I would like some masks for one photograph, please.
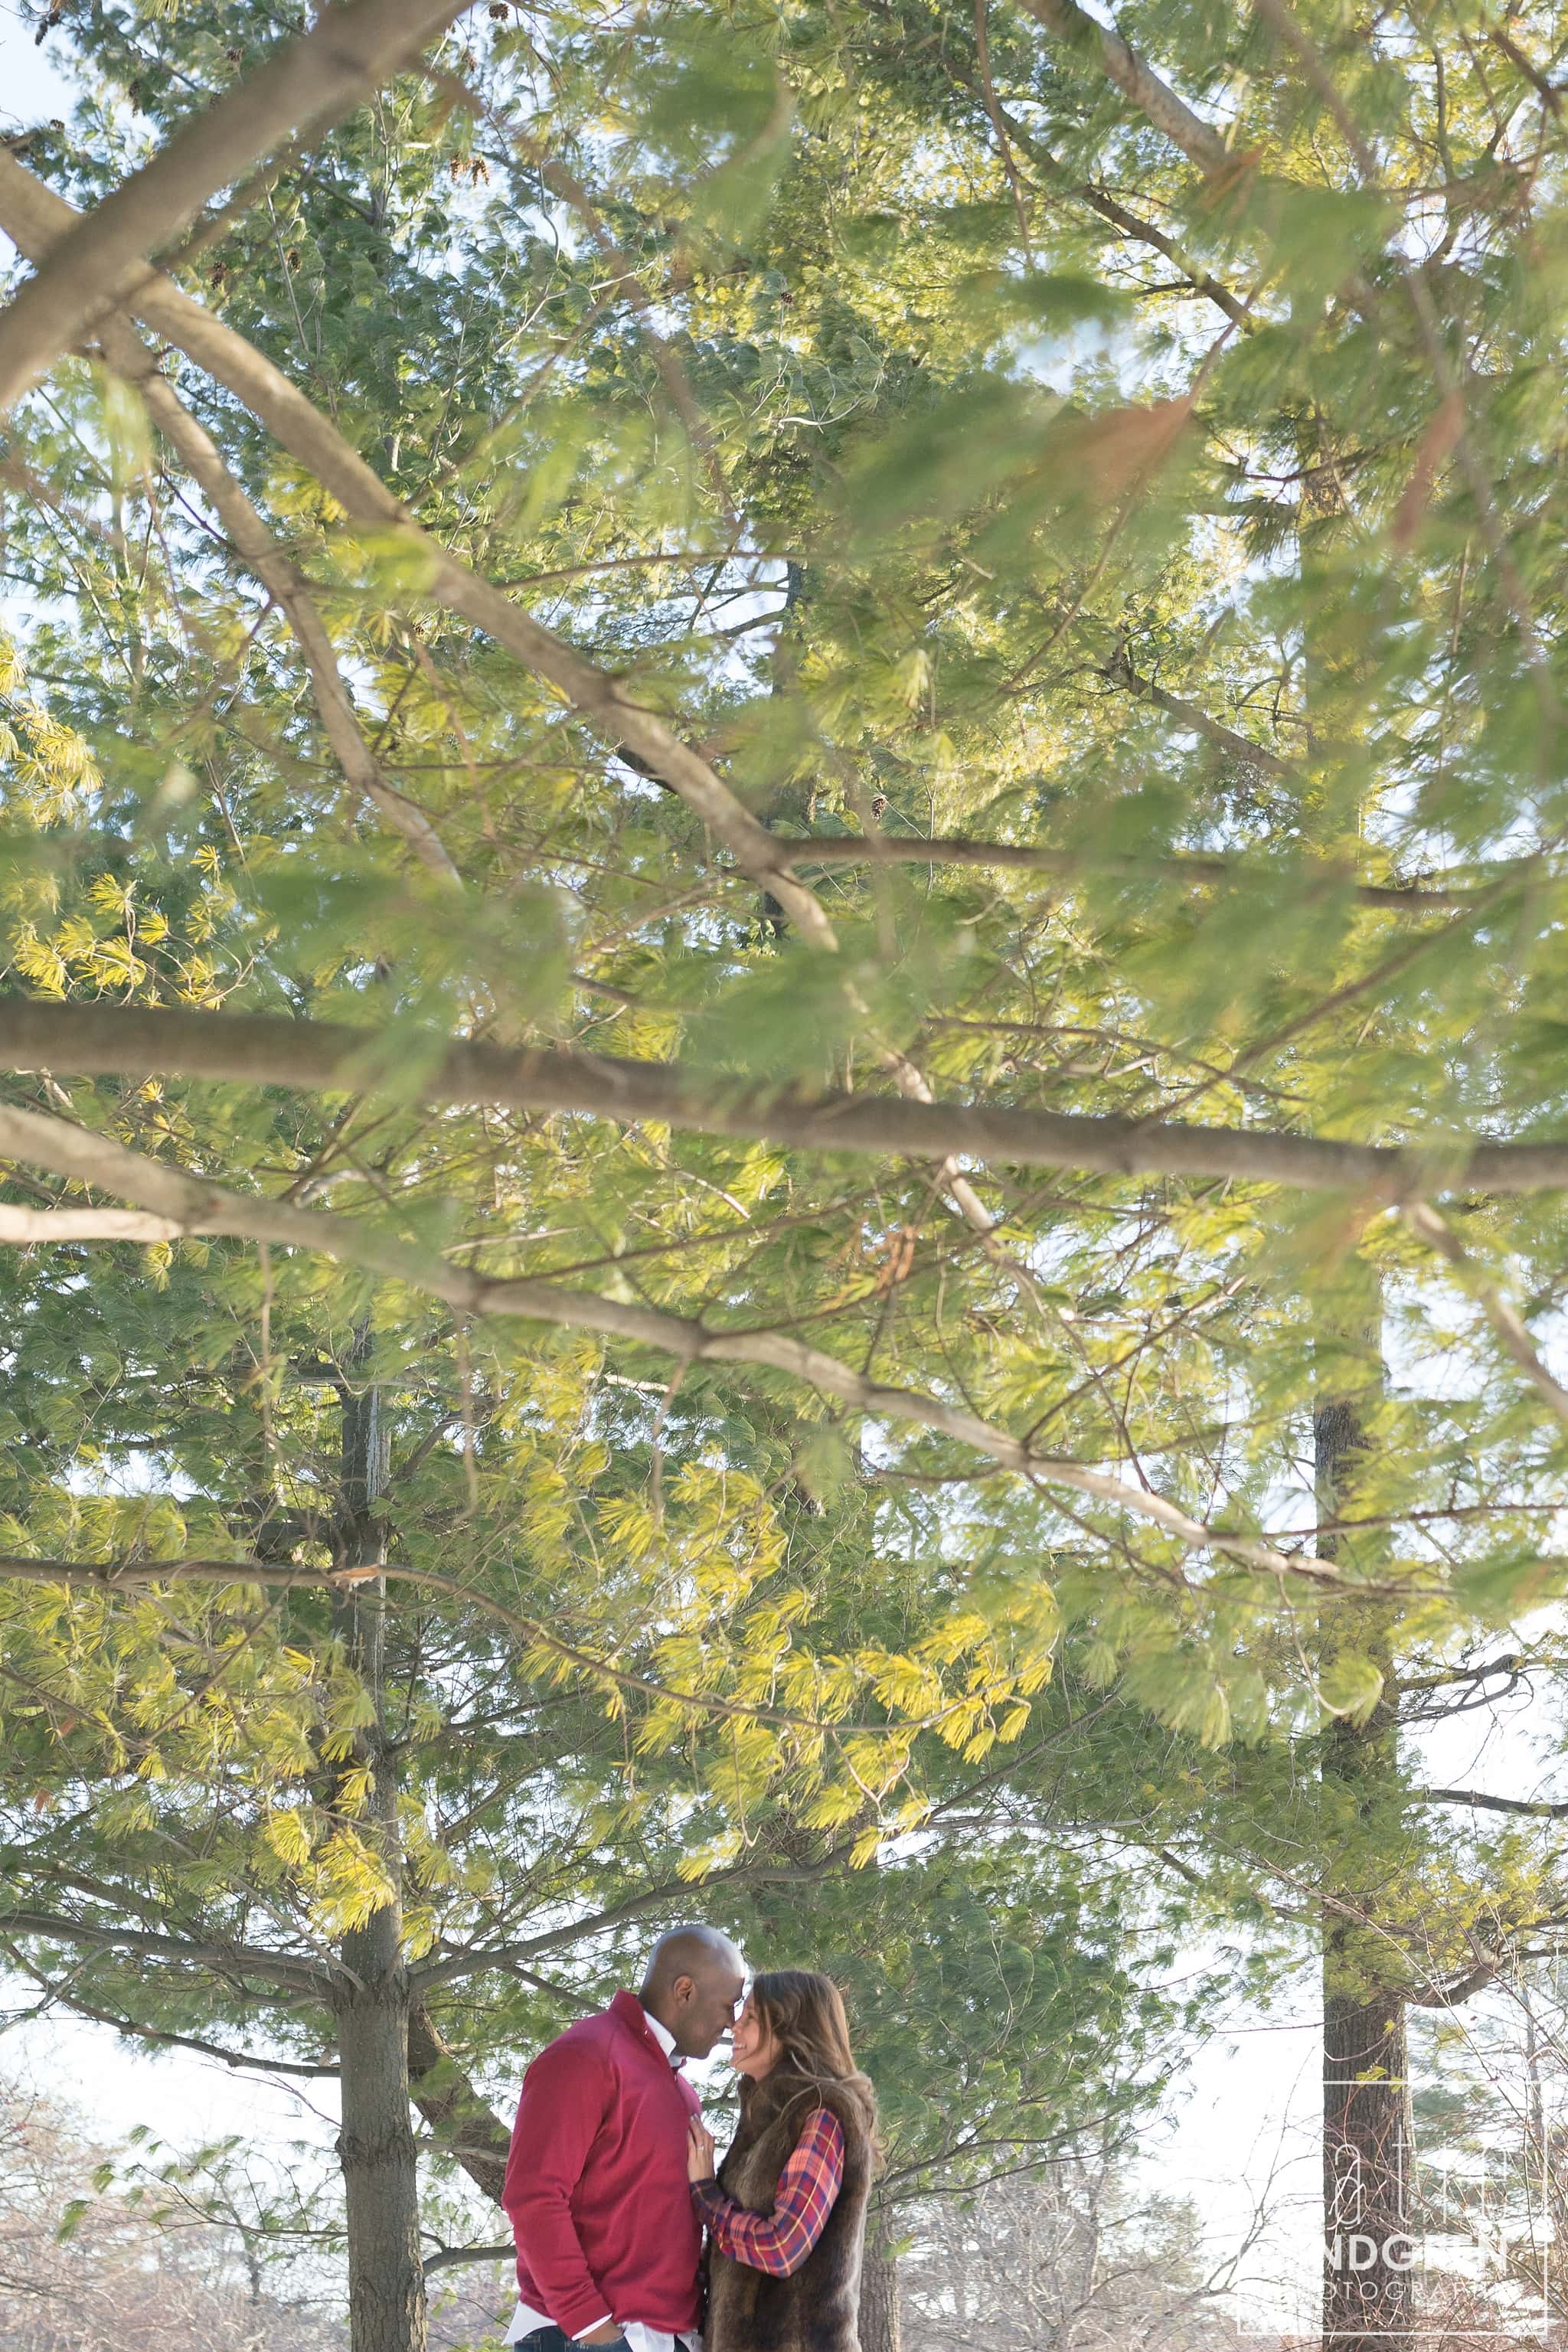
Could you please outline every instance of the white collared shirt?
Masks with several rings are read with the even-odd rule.
[[[686,2352],[698,2352],[701,2338],[695,2332],[679,2336],[634,2320],[625,2324],[622,2330],[631,2352],[675,2352],[678,2345],[686,2348]],[[549,2316],[519,2301],[505,2341],[513,2346],[536,2330],[555,2326]],[[675,2038],[667,2027],[644,2007],[646,2025],[676,2072],[685,2062],[675,2055]],[[610,2322],[613,2315],[607,2312],[580,2331],[584,2336]]]

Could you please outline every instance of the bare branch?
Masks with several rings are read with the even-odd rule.
[[[485,2194],[500,2203],[510,2143],[510,2133],[459,2064],[422,2000],[416,1999],[408,2008],[407,2053],[410,2096],[445,2152],[453,2155]],[[479,2252],[461,2254],[448,2251],[445,2260],[479,2259]]]
[[[1568,1802],[1507,1798],[1473,1790],[1420,1788],[1410,1790],[1413,1801],[1452,1804],[1508,1814],[1543,1819],[1568,1819]]]
[[[798,843],[798,864],[829,867],[857,863],[910,863],[1040,871],[1069,878],[1081,874],[1115,874],[1135,878],[1156,875],[1196,886],[1226,882],[1242,885],[1272,879],[1264,868],[1249,867],[1243,859],[1194,853],[1157,856],[1065,850],[1035,844],[990,843],[959,837],[890,836],[876,834],[810,839]],[[1422,882],[1384,885],[1358,884],[1345,868],[1322,865],[1292,871],[1288,879],[1304,891],[1346,889],[1359,903],[1384,909],[1417,912],[1451,910],[1465,906],[1477,892],[1473,887]]]
[[[27,1245],[54,1243],[108,1242],[157,1243],[178,1239],[185,1230],[177,1220],[143,1212],[111,1208],[43,1210],[0,1203],[0,1243]]]
[[[1165,235],[1153,224],[1131,212],[1093,183],[1083,183],[1072,191],[1078,197],[1120,231],[1127,240],[1146,245],[1169,259],[1187,278],[1194,291],[1206,298],[1244,331],[1252,325],[1251,310],[1208,271],[1190,259],[1176,241]]]
[[[1100,673],[1109,682],[1125,688],[1139,699],[1149,701],[1185,728],[1199,734],[1260,772],[1285,781],[1298,774],[1289,763],[1250,738],[1231,728],[1189,698],[1178,697],[1135,670],[1124,647],[1107,663]]]
[[[515,2259],[515,2243],[510,2241],[502,2243],[439,2248],[422,2255],[422,2270],[426,2278],[445,2268],[466,2263]]]
[[[1424,1991],[1409,1990],[1405,1997],[1412,2006],[1419,2008],[1452,2008],[1461,2004],[1495,1979],[1503,1965],[1502,1958],[1483,1960],[1458,1979],[1444,1986],[1430,1986]]]
[[[180,2048],[216,2060],[232,2070],[262,2072],[299,2079],[338,2078],[342,2070],[335,2064],[288,2061],[248,2052],[237,2052],[223,2045],[148,2024],[84,2000],[79,1995],[58,1984],[12,1947],[6,1946],[12,1959],[38,1985],[50,2007],[59,2006],[92,2021],[108,2025],[125,2037],[142,2041],[156,2048]]]
[[[19,1907],[0,1908],[0,1930],[9,1935],[82,1946],[92,1949],[121,1951],[135,1957],[254,1977],[291,1990],[329,1997],[334,1984],[331,1972],[317,1966],[247,1946],[226,1945],[220,1940],[154,1934],[121,1925],[101,1923]]]
[[[1446,1688],[1461,1684],[1474,1685],[1504,1674],[1515,1681],[1529,1662],[1524,1653],[1506,1653],[1495,1659],[1471,1665],[1461,1666],[1421,1677],[1392,1678],[1390,1686],[1401,1696]]]

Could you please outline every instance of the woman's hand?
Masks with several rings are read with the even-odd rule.
[[[689,2122],[688,2147],[688,2168],[689,2180],[696,2182],[712,2179],[715,2174],[715,2142],[700,2116],[692,2116]]]

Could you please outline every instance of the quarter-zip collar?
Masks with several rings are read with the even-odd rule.
[[[684,2057],[677,2054],[674,2036],[663,2023],[647,2011],[636,1994],[625,1988],[616,1992],[610,2005],[612,2012],[635,2034],[641,2039],[671,2072],[678,2072],[685,2063]]]

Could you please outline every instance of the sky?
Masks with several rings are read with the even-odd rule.
[[[1233,2310],[1247,2323],[1305,2332],[1312,2326],[1319,2275],[1319,2045],[1312,1977],[1305,1974],[1268,2015],[1242,2004],[1221,2017],[1144,2134],[1141,2176],[1149,2185],[1190,2196],[1201,2214],[1208,2259],[1221,2272],[1235,2261]],[[15,2024],[0,2040],[0,2074],[80,2110],[97,2138],[116,2141],[138,2126],[184,2149],[237,2132],[281,2163],[300,2140],[326,2152],[336,2132],[333,2086],[233,2072],[214,2061],[183,2051],[152,2054],[89,2022],[58,2018]],[[1504,1713],[1476,1714],[1422,1735],[1422,1764],[1430,1785],[1472,1787],[1496,1794],[1568,1794],[1544,1781],[1534,1739],[1542,1722],[1526,1703]],[[12,0],[0,0],[0,133],[69,110],[70,89]],[[14,2010],[20,1997],[16,1986],[0,1987],[0,2009]],[[531,2053],[517,2053],[518,2077]]]
[[[66,116],[71,101],[71,89],[54,65],[50,48],[58,55],[60,46],[58,35],[38,47],[36,42],[37,25],[29,25],[13,0],[0,0],[0,132],[28,128],[51,116]]]

